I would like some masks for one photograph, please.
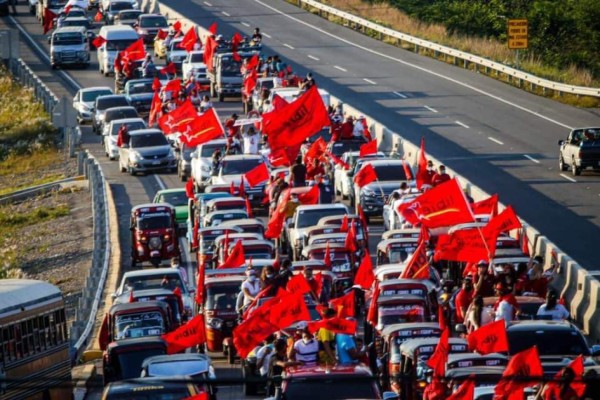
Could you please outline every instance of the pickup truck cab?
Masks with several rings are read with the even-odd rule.
[[[583,169],[592,168],[596,171],[600,171],[600,127],[592,127],[590,128],[580,128],[572,130],[566,140],[559,140],[558,145],[560,146],[559,155],[559,170],[566,171],[570,169],[574,176],[580,175]]]

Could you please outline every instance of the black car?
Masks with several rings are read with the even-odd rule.
[[[124,380],[118,382],[114,382],[105,387],[102,397],[105,400],[127,400],[131,399],[142,400],[160,400],[182,398],[180,399],[191,397],[202,392],[188,377],[181,376],[165,379],[164,377],[160,378],[143,378]]]
[[[153,356],[166,354],[167,346],[165,342],[159,337],[145,337],[125,339],[120,340],[110,343],[103,357],[103,370],[104,384],[117,381],[139,377],[142,369],[142,364],[146,358]]]

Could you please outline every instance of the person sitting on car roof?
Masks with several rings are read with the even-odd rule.
[[[348,117],[347,115],[345,122],[341,125],[340,130],[340,136],[342,140],[352,140],[354,136],[353,137],[354,127],[354,121],[353,117],[349,115]]]

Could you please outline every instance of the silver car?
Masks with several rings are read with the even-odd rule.
[[[121,172],[128,172],[132,175],[139,173],[144,173],[158,171],[176,171],[177,165],[177,161],[173,150],[162,131],[158,129],[145,129],[129,132],[129,143],[123,145],[119,149],[119,164]]]
[[[77,119],[80,124],[85,123],[91,123],[93,119],[95,108],[95,101],[99,96],[112,95],[114,91],[109,87],[87,87],[79,90],[73,98],[73,107],[77,112]]]
[[[78,26],[72,27],[65,27],[57,29],[53,32],[51,39],[50,56],[52,69],[56,69],[58,66],[71,65],[76,65],[88,67],[90,63],[90,50],[88,40],[87,31],[84,27]]]
[[[146,124],[142,118],[126,118],[111,121],[107,129],[104,130],[103,137],[104,147],[106,156],[111,160],[115,160],[119,155],[119,149],[117,145],[118,132],[123,125],[127,125],[128,131],[138,130],[147,128]]]

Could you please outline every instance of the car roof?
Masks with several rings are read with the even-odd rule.
[[[475,352],[471,352],[467,353],[458,353],[448,354],[448,363],[455,362],[470,360],[493,359],[502,359],[508,361],[508,356],[498,353],[491,353],[483,355]]]
[[[187,387],[190,383],[185,381],[188,377],[178,377],[174,376],[169,378],[165,377],[155,378],[151,377],[137,378],[112,382],[108,384],[104,390],[105,394],[117,395],[122,394],[130,394],[133,396],[137,393],[152,393],[153,391],[160,390],[168,393],[170,389],[178,389],[184,386]]]
[[[136,118],[128,118],[118,119],[110,121],[110,124],[123,124],[135,122],[143,122],[145,125],[145,121],[142,118],[138,117],[134,117]]]
[[[377,305],[387,305],[388,303],[392,303],[408,301],[417,301],[422,302],[425,298],[421,296],[410,294],[400,294],[402,295],[380,296],[377,300]]]
[[[325,204],[305,205],[301,205],[296,208],[296,212],[300,211],[313,210],[317,210],[338,209],[343,209],[347,211],[348,211],[347,207],[343,204],[339,203],[336,203],[332,204]]]
[[[154,128],[147,128],[143,129],[136,130],[129,132],[130,137],[131,136],[138,136],[149,134],[158,134],[163,135],[163,133],[161,130]]]
[[[401,352],[407,352],[412,353],[419,348],[425,346],[433,346],[437,345],[440,341],[440,339],[436,337],[428,337],[426,338],[419,338],[409,339],[402,343],[400,347]],[[451,337],[448,341],[449,346],[456,345],[463,345],[467,346],[467,342],[464,338]]]
[[[121,110],[136,111],[136,109],[132,106],[119,106],[115,107],[111,107],[106,109],[106,113],[112,112],[116,112]]]
[[[377,159],[365,161],[363,165],[370,164],[374,167],[381,166],[400,166],[404,165],[402,160],[394,159],[388,158],[390,159],[378,160]]]
[[[59,288],[51,284],[44,281],[28,279],[2,279],[0,282],[0,314],[11,313],[17,313],[21,311],[21,307],[29,307],[33,305],[38,306],[45,302],[62,300],[62,294]]]
[[[197,353],[177,353],[179,354],[163,355],[153,356],[145,359],[142,364],[142,368],[148,367],[148,364],[155,363],[161,363],[183,361],[197,361],[210,362],[211,360],[209,356],[205,354]]]
[[[230,155],[223,157],[221,161],[234,161],[253,160],[261,160],[264,158],[260,155],[243,154],[240,154],[236,155]]]
[[[223,202],[225,203],[228,202],[236,201],[241,202],[245,202],[245,199],[241,197],[235,196],[226,196],[222,197],[219,197],[206,201],[206,205],[209,206]]]
[[[163,207],[173,211],[175,210],[175,207],[168,203],[145,203],[134,206],[131,211],[133,212],[143,208],[158,208]],[[139,131],[135,131],[133,132],[138,132],[142,130],[137,130]]]
[[[221,225],[222,226],[228,227],[235,226],[244,226],[257,225],[261,225],[264,227],[265,223],[261,220],[257,218],[247,218],[243,219],[233,220],[223,221]]]
[[[425,286],[429,290],[435,290],[435,284],[429,280],[413,279],[397,278],[399,279],[389,279],[379,282],[379,287],[382,288],[388,286],[405,284],[408,285],[421,285]]]
[[[162,189],[156,192],[158,193],[155,194],[172,193],[185,193],[187,189],[183,188],[172,188],[170,189]]]
[[[162,301],[154,300],[149,301],[128,303],[123,303],[113,304],[109,310],[109,314],[113,314],[124,311],[129,311],[133,312],[134,311],[152,307],[166,309],[167,305]],[[127,294],[130,292],[126,292]]]
[[[114,94],[115,93],[111,94],[103,95],[97,97],[96,100],[99,100],[121,98],[127,100],[126,96],[123,94]]]
[[[162,17],[166,19],[166,18],[163,14],[157,13],[144,13],[139,16],[140,18],[151,17]]]
[[[399,323],[387,325],[383,328],[381,332],[383,336],[387,336],[395,332],[402,330],[418,330],[416,329],[426,330],[428,329],[435,330],[441,334],[441,330],[437,322],[414,322],[412,323]],[[434,335],[432,332],[432,336]]]
[[[567,321],[541,320],[525,320],[521,321],[516,321],[511,323],[507,328],[507,332],[520,331],[538,331],[542,330],[563,331],[572,331],[577,329],[574,325]]]
[[[108,90],[112,93],[113,92],[112,88],[111,88],[107,86],[94,86],[92,87],[88,87],[79,89],[79,92],[84,93],[84,92],[102,90]]]
[[[157,276],[167,274],[176,274],[180,275],[179,269],[168,268],[170,267],[166,267],[162,268],[147,269],[132,271],[128,271],[124,273],[123,277],[129,277],[150,276]]]
[[[70,32],[74,32],[85,33],[86,29],[85,27],[79,26],[66,26],[56,29],[52,34],[61,33],[67,32],[68,33]]]
[[[358,364],[337,364],[329,366],[323,366],[319,365],[315,366],[300,366],[288,368],[286,375],[287,378],[300,377],[310,377],[322,375],[332,376],[333,375],[354,375],[373,376],[370,370],[367,366]]]
[[[244,214],[248,215],[246,210],[238,209],[232,209],[230,210],[221,210],[213,211],[205,215],[204,218],[207,219],[212,218],[219,215],[230,214],[236,213],[237,214]]]
[[[118,347],[120,348],[133,347],[137,346],[141,344],[159,345],[163,344],[166,348],[166,343],[161,337],[157,336],[147,336],[145,337],[133,338],[129,338],[121,339],[115,342],[110,343],[108,347],[112,349]]]

